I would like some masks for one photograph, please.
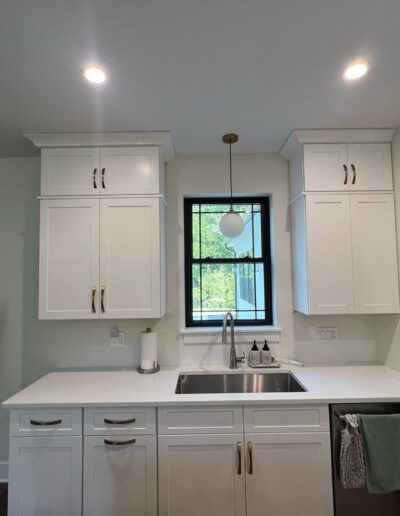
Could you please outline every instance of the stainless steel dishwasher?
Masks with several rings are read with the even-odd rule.
[[[340,467],[339,463],[340,449],[340,431],[343,426],[340,416],[348,413],[357,414],[387,414],[400,413],[400,403],[365,403],[360,404],[337,404],[331,405],[330,410],[331,439],[333,478],[334,499],[335,509],[335,516],[400,516],[400,491],[388,494],[369,494],[366,488],[360,489],[344,489],[340,479]]]

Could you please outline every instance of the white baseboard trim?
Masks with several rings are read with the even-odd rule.
[[[8,466],[9,468],[8,462],[0,462],[0,483],[7,483],[8,481]]]

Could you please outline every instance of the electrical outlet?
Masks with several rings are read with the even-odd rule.
[[[337,328],[335,327],[322,327],[320,328],[319,329],[319,336],[320,340],[328,341],[329,340],[337,340]]]
[[[125,334],[116,329],[112,329],[111,331],[111,335],[110,342],[111,347],[124,347],[125,345]]]

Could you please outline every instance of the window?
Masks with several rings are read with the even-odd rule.
[[[232,239],[226,237],[219,231],[219,222],[223,214],[230,210],[230,198],[188,198],[184,200],[185,244],[185,292],[186,326],[220,326],[225,313],[231,311],[237,325],[271,325],[273,320],[272,313],[269,198],[235,198],[233,206],[235,211],[241,214],[245,224],[242,234]]]

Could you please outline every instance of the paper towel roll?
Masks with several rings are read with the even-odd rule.
[[[157,333],[155,332],[146,331],[141,333],[141,355],[140,366],[142,370],[147,370],[154,369],[157,365]]]

